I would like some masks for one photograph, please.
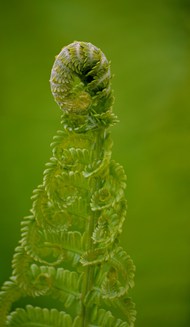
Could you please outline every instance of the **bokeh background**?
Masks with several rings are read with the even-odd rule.
[[[49,86],[49,77],[54,58],[62,47],[76,40],[89,41],[101,48],[112,62],[113,82],[115,101],[114,111],[119,117],[120,123],[112,129],[114,142],[113,157],[124,166],[128,177],[127,197],[128,201],[128,216],[121,239],[122,244],[136,263],[136,285],[131,293],[138,311],[136,327],[190,327],[190,213],[190,175],[189,171],[190,163],[190,42],[190,4],[188,0],[131,1],[98,0],[94,1],[76,0],[62,0],[4,1],[0,0],[0,67],[1,72],[0,87],[0,213],[0,285],[11,275],[11,261],[14,249],[20,237],[20,222],[23,216],[28,215],[31,204],[30,197],[33,189],[41,183],[44,166],[51,154],[49,145],[55,132],[59,129],[60,111],[52,97]]]

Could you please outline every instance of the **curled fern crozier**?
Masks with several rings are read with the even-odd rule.
[[[134,305],[129,296],[129,290],[134,286],[134,265],[130,257],[121,247],[119,240],[126,214],[126,201],[125,197],[126,177],[123,168],[111,158],[112,150],[112,143],[109,127],[117,123],[117,117],[112,113],[113,97],[111,86],[110,64],[101,50],[90,43],[82,42],[75,42],[63,48],[57,57],[52,69],[50,81],[52,93],[62,112],[61,128],[53,139],[52,148],[52,156],[46,166],[42,184],[37,187],[32,196],[33,203],[30,215],[21,222],[21,239],[13,257],[13,272],[10,280],[3,285],[0,295],[0,327],[31,326],[74,327],[88,327],[92,326],[101,327],[134,327],[135,315]],[[12,303],[24,296],[36,297],[43,296],[48,296],[62,302],[63,310],[41,308],[28,305],[25,309],[19,308],[10,313]]]

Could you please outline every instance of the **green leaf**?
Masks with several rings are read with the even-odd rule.
[[[117,162],[116,164],[114,160],[110,162],[109,171],[109,175],[104,184],[103,187],[98,189],[93,195],[91,201],[91,209],[94,211],[100,210],[111,207],[115,206],[124,196],[124,192],[126,185],[125,180],[126,182],[126,176],[122,166],[120,166]],[[105,163],[103,164],[107,166]]]
[[[101,263],[104,261],[108,260],[109,254],[106,248],[96,248],[98,249],[94,249],[84,252],[84,253],[81,257],[80,262],[81,262],[83,266],[93,265]]]
[[[73,271],[66,270],[62,268],[58,268],[55,275],[54,275],[52,283],[52,286],[50,290],[50,294],[55,298],[59,300],[64,303],[65,307],[71,306],[74,301],[77,307],[77,305],[76,301],[78,301],[78,305],[81,305],[80,304],[79,300],[81,296],[80,289],[80,275],[77,273]]]
[[[28,305],[25,310],[20,308],[19,308],[15,311],[11,313],[7,320],[7,326],[10,327],[64,327],[72,327],[72,321],[71,316],[62,311],[60,313],[58,310],[54,309],[49,310],[45,308],[34,307],[30,305]]]
[[[71,223],[71,218],[69,214],[68,214],[66,210],[67,205],[66,207],[60,200],[59,206],[54,200],[53,202],[53,198],[49,198],[44,186],[40,185],[33,193],[33,194],[32,198],[34,202],[33,203],[32,212],[38,225],[41,227],[51,231],[53,230],[58,231],[63,230],[67,230]]]
[[[104,299],[103,303],[101,303],[105,306],[110,309],[115,317],[122,319],[122,321],[126,323],[126,327],[134,327],[134,323],[136,319],[136,314],[135,305],[131,299],[131,298],[126,296],[122,296],[118,298],[110,298]]]
[[[57,265],[63,262],[71,262],[74,266],[79,262],[82,251],[81,237],[81,233],[76,231],[72,231],[66,232],[62,231],[58,233],[54,230],[46,230],[39,227],[37,223],[33,220],[31,220],[28,225],[24,226],[22,229],[22,237],[21,244],[25,249],[26,253],[30,256],[36,261],[44,264],[51,265]]]
[[[37,264],[33,264],[34,260],[26,253],[23,247],[19,246],[18,248],[17,246],[13,259],[13,275],[15,278],[15,283],[27,294],[25,295],[33,296],[37,296],[46,294],[49,288],[49,281],[51,273],[50,270],[52,270],[50,266],[48,274],[46,270],[45,274],[44,271],[39,269],[41,268],[36,265]]]
[[[122,201],[121,201],[113,207],[103,210],[101,214],[98,219],[96,227],[93,233],[92,238],[95,244],[96,244],[100,247],[107,247],[113,243],[122,231],[122,227],[125,220],[126,212],[126,201],[124,200]]]
[[[110,257],[110,264],[117,270],[118,274],[120,280],[123,285],[126,285],[126,289],[127,291],[130,286],[131,288],[134,286],[134,282],[135,268],[133,261],[129,255],[124,251],[122,247],[118,247],[113,251],[113,255],[111,256]]]
[[[128,326],[127,322],[125,322],[120,319],[115,318],[110,311],[107,311],[103,309],[99,309],[97,312],[96,316],[94,318],[91,322],[90,326],[97,327],[128,327]]]
[[[74,266],[79,262],[81,254],[82,254],[82,244],[81,233],[77,231],[70,231],[66,232],[60,232],[59,234],[54,232],[50,232],[46,233],[46,236],[45,245],[54,248],[60,248],[63,255],[63,262],[70,262]]]
[[[131,259],[124,250],[120,247],[116,247],[110,254],[108,261],[101,267],[98,273],[97,280],[102,299],[106,300],[107,299],[112,299],[120,297],[128,293],[129,288],[134,286],[134,277],[135,267]]]

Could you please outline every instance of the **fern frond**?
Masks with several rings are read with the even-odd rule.
[[[32,197],[33,202],[33,206],[31,211],[33,215],[34,215],[37,222],[41,227],[46,229],[59,231],[62,230],[67,230],[71,224],[71,219],[66,210],[67,205],[63,202],[62,205],[59,205],[51,199],[48,196],[43,185],[41,185],[33,192],[34,194]]]
[[[85,252],[84,253],[81,257],[80,261],[84,267],[85,266],[94,265],[99,264],[103,262],[108,260],[109,256],[109,252],[104,248],[99,248],[95,249],[89,250]]]
[[[49,310],[45,308],[43,309],[38,307],[34,307],[30,305],[29,305],[24,309],[18,308],[16,311],[12,312],[10,316],[8,317],[7,324],[8,327],[43,327],[72,327],[72,320],[71,316],[62,311],[60,313],[58,310],[54,309]]]
[[[45,264],[52,265],[56,265],[62,262],[63,261],[65,256],[63,251],[61,245],[49,242],[49,239],[47,243],[47,238],[46,234],[49,233],[44,230],[45,229],[40,229],[37,223],[34,219],[29,219],[27,225],[27,221],[24,226],[23,228],[22,226],[22,235],[21,233],[22,238],[20,242],[22,246],[25,250],[28,256],[32,258],[36,261]]]
[[[124,190],[126,186],[125,182],[126,178],[122,167],[118,164],[117,164],[113,161],[111,161],[110,168],[110,172],[109,179],[107,179],[103,187],[96,191],[92,197],[91,203],[91,207],[93,211],[100,210],[111,207],[112,206],[113,207],[116,203],[120,201],[124,195]]]
[[[60,232],[59,234],[52,232],[51,234],[50,232],[46,233],[46,240],[45,244],[46,246],[54,248],[59,247],[61,248],[61,252],[63,256],[63,261],[65,262],[69,262],[74,266],[79,262],[81,254],[83,253],[82,242],[82,237],[80,232],[76,231],[70,231],[66,232]]]
[[[64,303],[65,308],[70,307],[73,303],[74,301],[75,305],[75,308],[79,306],[80,306],[79,300],[81,296],[80,289],[81,277],[80,279],[79,274],[73,271],[64,270],[63,268],[58,268],[52,282],[52,286],[50,291],[52,296],[57,299]]]
[[[54,268],[50,266],[45,270],[43,266],[41,267],[34,263],[33,259],[29,256],[27,254],[22,247],[17,247],[16,252],[13,258],[13,274],[15,277],[15,282],[20,289],[24,291],[26,295],[35,297],[42,295],[46,295],[52,283],[52,275],[54,275]]]
[[[115,299],[114,300],[114,301],[109,303],[110,308],[111,307],[115,307],[116,311],[119,312],[120,312],[120,316],[122,316],[126,321],[129,327],[133,327],[136,319],[136,314],[135,305],[131,299],[132,298],[126,297],[124,296],[123,298]]]
[[[125,199],[126,177],[123,167],[111,159],[113,142],[108,128],[116,123],[117,118],[112,111],[113,95],[111,88],[111,79],[110,64],[101,50],[89,43],[83,42],[75,42],[62,49],[56,59],[51,74],[51,89],[56,101],[62,110],[61,127],[53,139],[52,148],[52,156],[46,166],[41,184],[33,191],[31,215],[23,219],[21,226],[21,239],[14,255],[12,264],[13,274],[9,282],[5,283],[0,294],[0,327],[39,327],[63,327],[133,327],[135,311],[132,301],[128,297],[129,290],[134,284],[134,265],[130,257],[119,245],[119,238],[126,215],[127,204]],[[22,296],[30,296],[34,297],[45,296],[58,300],[71,315],[64,312],[59,312],[55,309],[50,310],[29,306],[24,309],[18,309],[9,315],[11,304]]]
[[[126,323],[128,322],[125,322],[120,319],[115,318],[111,312],[103,309],[98,309],[94,318],[89,326],[92,327],[127,327],[131,326]]]
[[[22,238],[20,242],[22,246],[25,250],[28,255],[38,262],[49,265],[57,265],[64,261],[70,261],[76,264],[79,260],[82,252],[82,246],[81,233],[77,231],[72,231],[66,232],[62,231],[58,233],[53,230],[51,232],[50,230],[40,229],[33,217],[26,217],[22,229]]]
[[[0,294],[0,326],[3,327],[5,326],[6,322],[7,314],[9,311],[13,302],[17,301],[23,294],[24,293],[23,290],[21,290],[15,282],[15,278],[11,277],[10,281],[6,281],[3,285]]]
[[[113,207],[108,208],[102,212],[98,219],[96,227],[93,233],[92,238],[94,242],[94,244],[96,244],[100,247],[107,247],[114,242],[122,231],[123,224],[125,220],[126,212],[126,202],[127,201],[123,200],[117,204]]]
[[[134,283],[135,267],[133,261],[127,253],[121,247],[117,247],[113,253],[112,257],[111,255],[109,261],[113,268],[117,270],[119,277],[120,275],[121,283],[126,285],[126,292],[130,286],[130,288],[134,287]]]

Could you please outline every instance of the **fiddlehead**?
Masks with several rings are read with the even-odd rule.
[[[33,326],[62,326],[79,327],[102,326],[132,327],[134,323],[134,306],[128,295],[129,288],[133,287],[134,271],[133,262],[119,244],[119,238],[126,215],[126,205],[125,194],[126,178],[123,168],[111,159],[112,143],[109,128],[118,120],[112,111],[113,97],[111,87],[110,65],[102,51],[88,42],[75,42],[62,49],[53,66],[50,79],[51,89],[57,103],[63,111],[61,123],[62,127],[54,138],[52,145],[52,156],[47,164],[42,184],[32,193],[33,204],[30,215],[22,221],[21,239],[13,257],[13,275],[8,283],[4,284],[0,297],[0,326],[25,326],[29,322]],[[19,298],[26,295],[34,297],[47,295],[62,302],[65,312],[61,312],[29,306],[25,309],[19,309],[8,315],[11,304]]]
[[[52,93],[56,101],[65,114],[64,119],[72,129],[76,131],[93,129],[102,126],[100,125],[107,126],[116,119],[111,110],[113,99],[110,83],[111,79],[110,66],[105,56],[100,49],[89,43],[83,42],[75,42],[64,48],[56,58],[52,71],[50,80]]]

